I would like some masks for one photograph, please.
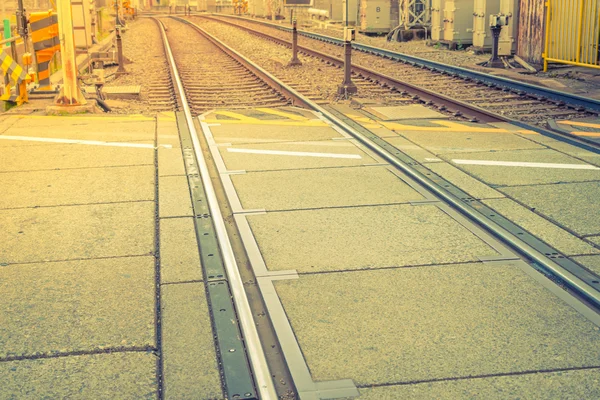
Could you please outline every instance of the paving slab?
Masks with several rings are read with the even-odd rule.
[[[439,130],[429,131],[422,131],[396,130],[400,135],[409,139],[413,142],[436,154],[464,152],[512,150],[527,149],[543,149],[544,147],[540,145],[512,133],[469,132],[467,130],[463,132],[446,131],[440,126]]]
[[[120,147],[117,152],[114,147],[98,146],[91,146],[72,144],[66,144],[42,146],[2,147],[0,142],[0,171],[5,172],[13,171],[48,170],[58,170],[74,168],[108,167],[117,166],[144,165],[154,165],[154,150],[142,148],[126,148]]]
[[[403,137],[395,136],[397,137],[391,137],[385,138],[386,141],[401,151],[417,161],[421,163],[434,162],[440,162],[435,160],[439,160],[436,155],[415,144],[411,142],[407,139]]]
[[[168,283],[194,281],[198,281],[203,279],[194,224],[192,217],[185,217],[183,218],[169,218],[160,220],[160,255],[161,283]]]
[[[505,197],[502,193],[484,184],[449,164],[444,162],[445,163],[427,163],[426,167],[451,183],[470,194],[474,198],[479,199],[500,198]]]
[[[544,372],[512,376],[501,376],[438,382],[433,382],[405,385],[395,385],[360,389],[360,400],[403,399],[411,400],[424,399],[453,400],[462,399],[485,399],[494,400],[517,399],[568,399],[572,400],[600,398],[600,368],[585,370],[572,370],[552,372]]]
[[[423,196],[409,186],[387,168],[381,167],[348,167],[346,168],[331,168],[297,171],[293,170],[281,171],[255,172],[230,176],[233,182],[243,207],[247,209],[258,209],[275,210],[365,205],[380,204],[403,203],[416,200],[422,200]]]
[[[186,175],[182,154],[180,149],[168,148],[158,148],[158,170],[159,176],[163,176]]]
[[[274,142],[297,141],[313,141],[328,140],[338,137],[343,137],[329,126],[320,126],[316,127],[304,126],[288,126],[283,129],[281,125],[277,126],[265,125],[230,125],[224,124],[219,126],[209,126],[216,143],[234,143],[238,144],[245,143],[263,143]]]
[[[0,210],[0,218],[3,228],[0,232],[0,242],[4,250],[0,255],[0,263],[14,263],[124,256],[154,254],[154,224],[155,202],[134,202],[126,203],[68,206],[20,209],[14,210]]]
[[[600,236],[590,236],[592,237],[588,237],[585,239],[595,244],[599,247],[600,247]]]
[[[358,147],[347,141],[325,141],[321,142],[296,142],[261,144],[246,144],[230,147],[220,147],[219,151],[228,170],[244,170],[248,171],[271,170],[352,166],[377,163],[374,159]],[[238,151],[279,151],[301,153],[315,153],[324,154],[321,156],[306,156],[300,155],[243,153]],[[336,157],[328,156],[335,153]]]
[[[129,166],[127,167],[74,169],[55,171],[40,171],[3,173],[0,188],[3,194],[0,198],[0,208],[52,206],[70,204],[86,204],[145,200],[150,201],[154,200],[154,177],[155,171],[153,166]]]
[[[566,255],[595,254],[600,253],[599,249],[595,248],[584,241],[527,208],[510,199],[489,199],[482,202],[494,209],[500,214],[512,221]]]
[[[564,142],[558,141],[550,142],[543,143],[547,146],[553,149],[571,156],[584,161],[588,163],[593,165],[600,166],[600,154],[594,153],[578,147],[569,144]]]
[[[155,121],[149,121],[113,122],[102,120],[95,120],[72,118],[66,118],[56,117],[49,120],[39,121],[35,120],[25,119],[20,120],[3,133],[4,135],[34,137],[71,139],[80,140],[92,140],[121,142],[128,141],[139,141],[154,142],[155,136]],[[0,145],[21,146],[30,146],[34,144],[39,146],[42,142],[18,142],[1,140]],[[40,124],[36,128],[36,123]]]
[[[296,269],[300,272],[310,272],[361,269],[472,261],[476,261],[479,257],[497,255],[495,251],[469,231],[435,206],[390,205],[380,206],[281,212],[275,212],[247,217],[269,270],[281,270]]]
[[[585,267],[599,276],[600,276],[600,256],[581,256],[577,257],[572,257],[573,260],[581,264]]]
[[[541,285],[517,266],[492,266],[475,263],[466,265],[390,269],[323,274],[301,275],[299,279],[276,281],[275,286],[315,381],[351,379],[359,386],[405,383],[427,380],[464,378],[475,376],[541,371],[563,368],[598,367],[600,363],[600,329]]]
[[[219,371],[205,291],[203,283],[187,283],[161,286],[162,325],[164,390],[165,399],[219,399],[224,398],[222,391]]]
[[[557,168],[485,165],[473,165],[461,164],[456,167],[491,185],[511,186],[585,181],[600,180],[600,170],[564,169]],[[584,162],[553,150],[536,150],[530,151],[483,152],[471,153],[455,153],[445,154],[441,157],[450,162],[455,159],[464,160],[477,160],[561,164],[590,165]]]
[[[447,119],[447,116],[424,106],[415,104],[403,106],[366,107],[365,110],[385,121],[396,120],[428,119]]]
[[[581,235],[592,235],[600,233],[600,193],[600,182],[587,182],[583,183],[565,183],[557,185],[547,185],[520,187],[502,188],[503,192],[532,208],[563,226]],[[596,171],[599,177],[600,179],[600,171]]]
[[[49,263],[17,264],[0,267],[0,290],[3,294],[3,300],[0,305],[0,358],[84,351],[93,351],[112,348],[143,348],[155,346],[154,309],[155,286],[153,257],[126,257],[118,258]]]
[[[113,399],[117,396],[124,399],[155,399],[158,395],[158,389],[156,379],[156,356],[151,353],[131,352],[133,353],[120,353],[85,355],[44,359],[4,362],[0,363],[0,384],[2,388],[3,398],[10,399]]]
[[[161,218],[169,217],[192,216],[193,212],[187,177],[188,176],[163,176],[159,178],[159,214]]]

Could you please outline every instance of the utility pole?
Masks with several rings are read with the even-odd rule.
[[[59,94],[55,99],[55,105],[60,106],[83,106],[87,103],[78,85],[77,78],[78,70],[76,62],[73,29],[71,5],[71,0],[56,0],[56,5],[58,17],[58,23],[60,42],[62,64],[63,84]]]

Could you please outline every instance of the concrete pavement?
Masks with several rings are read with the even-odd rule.
[[[160,389],[167,398],[223,398],[192,218],[190,198],[174,115],[162,114],[155,118],[139,116],[95,116],[49,117],[41,115],[22,116],[11,113],[0,116],[0,231],[0,357],[0,398],[157,398]]]

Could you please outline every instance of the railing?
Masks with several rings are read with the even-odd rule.
[[[547,0],[545,43],[544,60],[544,71],[547,71],[548,63],[553,62],[595,68],[600,68],[599,61],[600,21],[600,0]]]

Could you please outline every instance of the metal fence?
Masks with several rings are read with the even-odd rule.
[[[600,23],[600,0],[547,0],[547,5],[544,60],[544,71],[547,71],[548,62],[562,63],[595,68],[600,68],[599,61]]]

